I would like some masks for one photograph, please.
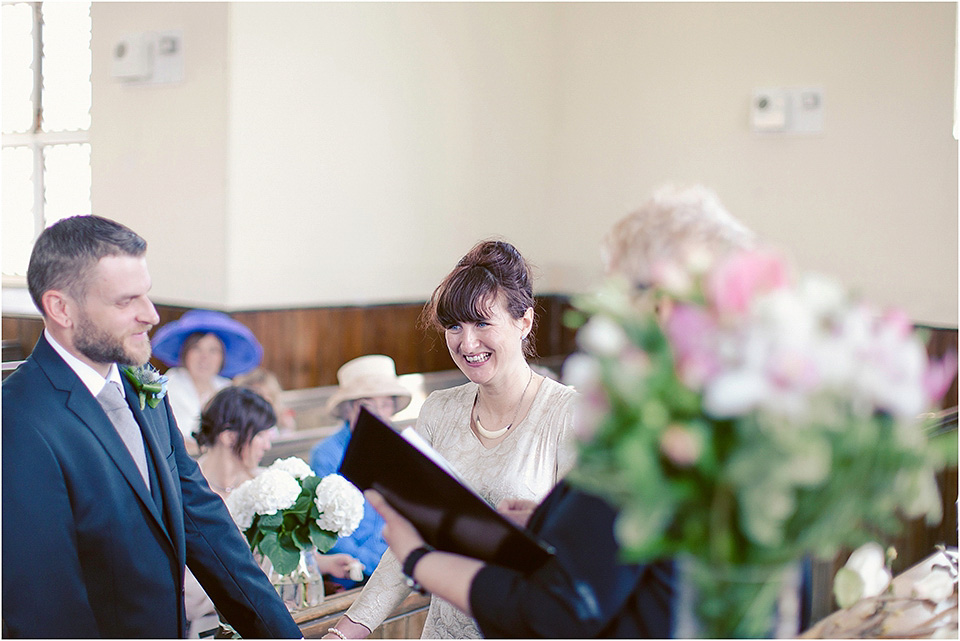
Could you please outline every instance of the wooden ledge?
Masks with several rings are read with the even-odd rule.
[[[302,610],[293,614],[294,621],[298,624],[305,638],[320,638],[345,612],[360,594],[362,588],[356,588],[327,596],[322,603],[314,607]],[[411,593],[381,626],[374,630],[368,638],[419,638],[430,601],[430,596]]]

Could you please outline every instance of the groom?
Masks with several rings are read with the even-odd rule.
[[[160,320],[147,294],[152,284],[145,261],[146,242],[131,230],[105,218],[85,216],[65,219],[45,230],[37,240],[30,259],[27,278],[30,292],[43,317],[45,330],[28,360],[2,384],[2,614],[5,636],[159,638],[184,636],[186,629],[183,593],[185,563],[189,566],[226,620],[244,637],[302,637],[301,633],[257,563],[219,497],[209,489],[196,463],[188,456],[167,399],[141,406],[137,392],[117,366],[146,364],[151,354],[148,332]]]

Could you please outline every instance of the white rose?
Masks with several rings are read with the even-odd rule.
[[[953,594],[955,580],[949,574],[944,568],[934,568],[931,572],[913,584],[912,593],[915,598],[936,602],[943,602]]]
[[[599,314],[592,317],[576,334],[576,342],[584,351],[603,356],[616,356],[628,344],[628,338],[620,325],[608,316]]]
[[[861,546],[851,554],[844,567],[852,570],[858,574],[863,581],[864,586],[861,598],[867,598],[877,596],[885,590],[891,581],[891,574],[885,563],[886,557],[884,549],[877,542],[870,542]]]
[[[582,352],[576,352],[568,357],[563,363],[562,372],[563,382],[581,393],[600,386],[601,368],[596,359]]]

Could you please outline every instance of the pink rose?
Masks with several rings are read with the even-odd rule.
[[[768,250],[757,250],[735,253],[708,276],[707,293],[709,299],[721,315],[745,313],[756,296],[785,286],[788,280],[786,264],[780,256]]]
[[[924,390],[931,405],[938,406],[955,379],[958,371],[958,360],[957,353],[951,349],[938,361],[931,361],[923,377]]]
[[[717,324],[704,308],[690,304],[678,303],[673,308],[667,320],[664,328],[674,352],[677,369],[681,379],[688,385],[694,388],[700,387],[720,370],[721,364],[715,350],[717,339]]]
[[[894,330],[894,335],[904,338],[912,334],[914,327],[908,315],[902,310],[898,308],[893,308],[886,311],[879,322],[879,326],[887,326]]]

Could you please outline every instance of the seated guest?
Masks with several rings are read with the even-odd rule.
[[[327,412],[343,422],[342,430],[317,444],[311,451],[310,466],[319,477],[338,471],[360,408],[364,407],[386,421],[409,405],[412,395],[398,380],[393,359],[384,355],[365,355],[347,362],[337,371],[338,389],[327,402]],[[364,565],[364,578],[369,577],[379,562],[387,546],[381,536],[382,520],[369,504],[365,504],[363,520],[351,536],[339,538],[330,552],[346,553],[356,557]],[[351,579],[337,581],[347,588],[354,587],[359,583]]]
[[[240,484],[253,478],[261,472],[260,461],[271,448],[271,443],[277,431],[275,414],[269,402],[251,389],[230,386],[218,392],[211,400],[202,413],[199,428],[194,436],[202,451],[197,463],[211,489],[224,499]],[[185,601],[187,618],[190,623],[190,636],[196,636],[200,633],[218,627],[218,621],[213,604],[188,569],[185,582]],[[318,554],[318,567],[323,573],[338,577],[346,577],[356,560],[347,554]]]
[[[161,327],[153,337],[152,348],[155,356],[171,367],[166,373],[168,380],[168,393],[175,418],[190,453],[195,456],[199,451],[196,443],[191,436],[197,429],[202,408],[216,392],[230,384],[230,378],[253,369],[262,361],[263,349],[249,328],[220,312],[205,310],[190,310],[179,319]]]
[[[277,376],[271,371],[261,366],[247,373],[236,376],[233,380],[233,385],[252,389],[270,402],[277,416],[277,426],[282,435],[296,430],[295,412],[287,407],[282,398],[283,389]]]
[[[385,519],[384,536],[408,578],[473,617],[484,636],[525,638],[592,637],[665,638],[673,633],[675,586],[673,562],[667,559],[647,564],[623,563],[615,534],[616,509],[603,499],[563,482],[559,483],[531,514],[535,504],[529,501],[508,500],[497,505],[500,510],[555,547],[556,553],[544,566],[527,575],[459,555],[430,550],[412,524],[397,513],[375,492],[368,492],[368,499]],[[691,251],[725,252],[751,241],[752,234],[724,210],[712,192],[698,187],[690,189],[662,188],[638,210],[616,224],[605,240],[603,255],[608,272],[619,272],[630,279],[642,291],[660,260],[679,260]],[[669,314],[669,305],[661,305],[661,316]]]

